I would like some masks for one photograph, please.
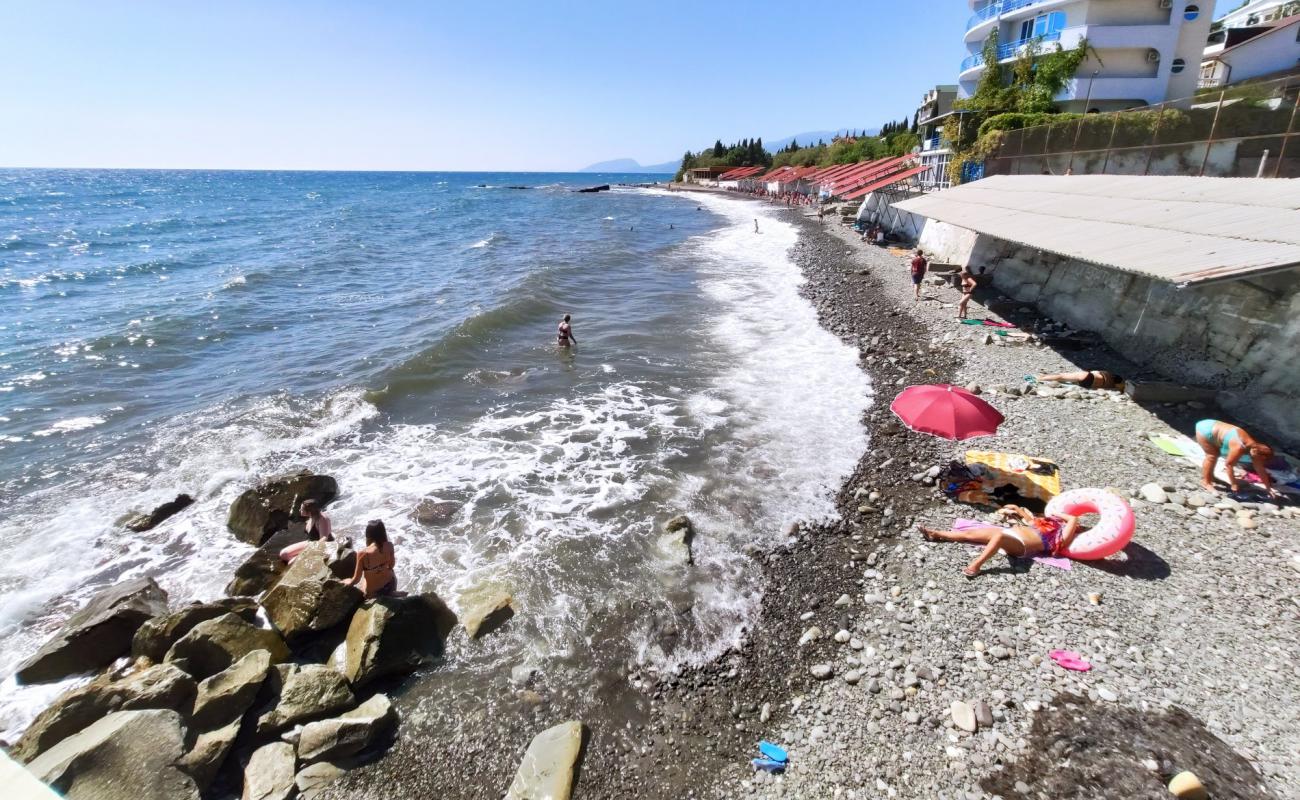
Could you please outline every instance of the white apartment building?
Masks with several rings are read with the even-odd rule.
[[[952,154],[949,143],[943,139],[942,130],[946,121],[955,114],[953,103],[959,93],[956,85],[939,85],[927,92],[918,108],[916,116],[918,133],[921,139],[920,150],[917,157],[920,166],[927,167],[927,171],[921,174],[918,180],[923,189],[929,191],[948,188],[950,184],[947,171]]]
[[[1075,77],[1055,99],[1063,112],[1107,111],[1159,103],[1169,99],[1188,97],[1195,93],[1203,51],[1212,21],[1215,0],[969,0],[974,14],[968,22],[965,40],[969,56],[962,62],[959,77],[960,96],[967,97],[974,91],[985,68],[982,47],[995,30],[998,34],[1000,63],[1009,63],[1036,41],[1043,48],[1075,48],[1085,37],[1095,52],[1081,65]]]
[[[1295,13],[1300,5],[1296,0],[1248,0],[1225,14],[1220,21],[1223,28],[1247,28],[1276,21],[1285,16]]]

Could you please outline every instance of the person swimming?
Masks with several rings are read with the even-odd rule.
[[[571,315],[565,314],[557,329],[557,343],[559,347],[569,347],[576,344],[576,338],[573,333],[571,323]]]

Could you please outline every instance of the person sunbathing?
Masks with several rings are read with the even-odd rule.
[[[1123,378],[1115,373],[1103,370],[1095,370],[1035,376],[1037,381],[1046,381],[1076,384],[1086,389],[1109,389],[1123,392],[1126,383]]]
[[[1272,486],[1272,477],[1266,465],[1274,456],[1274,451],[1270,446],[1257,440],[1246,431],[1238,426],[1212,419],[1202,419],[1195,426],[1196,440],[1205,454],[1202,467],[1202,487],[1213,493],[1218,494],[1213,482],[1216,463],[1221,456],[1225,461],[1225,469],[1230,487],[1234,493],[1241,490],[1234,468],[1240,462],[1246,462],[1259,477],[1259,481],[1271,498],[1278,498],[1281,494]]]
[[[1081,530],[1078,517],[1067,514],[1037,517],[1022,507],[1008,504],[999,510],[998,515],[1014,522],[1008,526],[987,525],[963,530],[940,530],[918,526],[921,533],[928,541],[945,541],[984,545],[984,549],[962,572],[969,580],[980,574],[982,566],[1000,550],[1012,557],[1031,557],[1037,555],[1057,556],[1073,541]]]

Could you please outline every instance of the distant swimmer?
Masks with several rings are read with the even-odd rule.
[[[576,338],[573,333],[571,325],[571,315],[565,314],[557,329],[558,346],[568,348],[571,344],[576,345]]]
[[[759,228],[758,221],[756,218],[754,221],[754,232],[756,233],[760,233]]]

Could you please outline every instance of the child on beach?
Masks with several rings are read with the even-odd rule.
[[[911,279],[915,288],[915,296],[918,303],[921,298],[921,285],[928,268],[928,261],[924,256],[922,251],[919,247],[915,252],[915,255],[911,262]]]

